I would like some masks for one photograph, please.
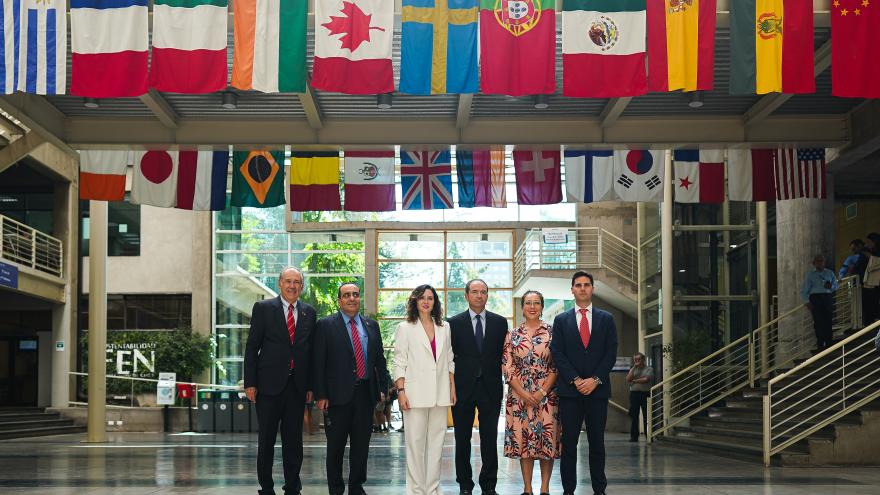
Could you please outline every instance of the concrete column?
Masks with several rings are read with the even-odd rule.
[[[107,201],[90,201],[89,242],[89,314],[88,363],[88,399],[87,442],[106,442],[105,422],[106,410],[106,345],[107,319],[106,284],[108,209]]]
[[[213,212],[205,211],[192,211],[192,264],[191,323],[193,332],[203,335],[213,336],[213,312],[212,308],[213,300],[213,274],[212,270],[214,257],[213,252]],[[200,373],[194,376],[193,380],[200,383],[211,383],[211,367]]]
[[[79,251],[78,184],[74,182],[66,182],[57,184],[54,195],[54,236],[62,241],[63,257],[63,268],[62,275],[66,282],[64,290],[65,301],[63,305],[54,305],[52,312],[52,334],[49,344],[52,348],[51,353],[51,406],[55,408],[67,407],[73,390],[74,378],[68,373],[76,368],[76,340],[78,293],[78,261]],[[59,342],[63,348],[55,346]]]
[[[643,259],[642,242],[646,238],[645,231],[645,211],[643,203],[636,203],[637,207],[636,220],[636,245],[638,250],[637,263],[638,261],[637,278],[637,344],[638,352],[646,354],[645,330],[646,326],[643,311],[643,287],[645,283],[645,268]]]
[[[768,214],[766,202],[756,202],[756,223],[758,228],[757,249],[757,265],[759,308],[759,320],[758,325],[762,327],[770,321],[770,303],[768,267],[769,263],[768,240]],[[769,341],[766,329],[760,335],[759,345],[760,349],[760,368],[762,375],[769,365]]]
[[[376,314],[378,311],[378,275],[377,258],[378,254],[377,249],[377,234],[375,229],[365,229],[365,235],[364,239],[365,245],[365,272],[363,302],[364,305],[363,310],[365,314]]]
[[[802,304],[799,292],[807,272],[812,269],[811,260],[818,254],[822,254],[831,259],[833,248],[833,201],[829,199],[796,199],[776,202],[777,256],[777,279],[779,302],[779,313],[782,314]],[[812,328],[801,324],[801,318],[790,318],[789,321],[780,321],[779,332],[778,358],[785,359],[792,357],[792,345],[804,339],[814,340]]]
[[[672,153],[670,149],[665,152],[663,204],[661,206],[661,266],[662,274],[661,278],[662,344],[664,349],[669,351],[663,358],[663,379],[670,377],[673,373],[673,281],[673,180]],[[671,413],[671,397],[666,386],[664,390],[663,405],[663,418],[669,418]]]

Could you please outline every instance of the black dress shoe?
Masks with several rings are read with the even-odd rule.
[[[488,490],[484,490],[480,493],[482,493],[482,495],[498,495],[498,494],[494,489],[490,489]]]
[[[461,489],[459,493],[461,495],[472,495],[472,490]],[[402,431],[402,428],[399,430],[397,431]]]

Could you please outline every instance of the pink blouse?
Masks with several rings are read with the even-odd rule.
[[[436,362],[436,339],[432,339],[430,342],[432,353],[435,360]]]

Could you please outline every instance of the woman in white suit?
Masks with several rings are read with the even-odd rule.
[[[407,470],[406,475],[406,494],[411,495],[440,495],[440,473],[441,455],[447,423],[447,408],[455,404],[454,367],[449,324],[442,320],[441,303],[435,290],[429,285],[421,285],[414,289],[407,302],[407,319],[398,325],[395,340],[395,359],[394,376],[399,395],[398,400],[404,416]]]

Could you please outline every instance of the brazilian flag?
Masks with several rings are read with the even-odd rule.
[[[252,150],[254,151],[234,151],[233,156],[233,175],[231,201],[231,206],[266,208],[279,206],[285,204],[284,189],[284,151]]]

